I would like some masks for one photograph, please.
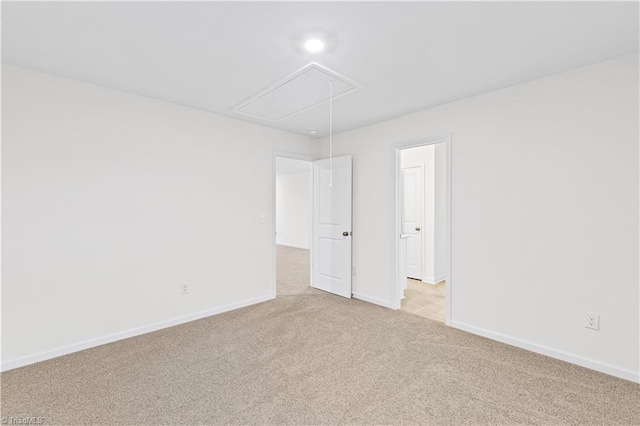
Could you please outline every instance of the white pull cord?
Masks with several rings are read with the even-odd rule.
[[[330,155],[329,159],[330,163],[330,178],[329,187],[332,187],[333,179],[333,157],[332,126],[333,117],[332,108],[332,80],[329,80],[329,141]]]

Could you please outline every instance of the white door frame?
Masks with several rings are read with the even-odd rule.
[[[400,198],[401,184],[401,161],[400,151],[404,149],[429,145],[444,143],[446,147],[446,156],[445,225],[445,323],[450,326],[452,313],[451,304],[452,285],[451,274],[451,251],[452,199],[451,194],[452,190],[451,177],[451,153],[452,149],[451,134],[448,133],[426,138],[402,142],[395,145],[394,154],[395,191],[394,222],[393,227],[394,231],[394,257],[395,269],[393,289],[393,309],[400,309],[401,305],[402,290],[400,256],[401,214]]]
[[[275,298],[277,294],[277,267],[276,244],[276,166],[277,158],[286,158],[307,161],[311,163],[310,174],[309,193],[309,197],[311,209],[311,214],[313,214],[313,162],[316,160],[312,157],[294,153],[277,151],[273,151],[272,160],[272,232],[272,282],[272,294]],[[313,267],[313,257],[312,248],[313,244],[310,244],[310,259],[309,278],[311,283]],[[313,243],[313,221],[309,231],[309,241]]]

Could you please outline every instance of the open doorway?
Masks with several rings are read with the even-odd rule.
[[[276,295],[281,296],[309,293],[313,291],[310,286],[311,265],[310,256],[312,229],[312,162],[297,158],[289,158],[282,156],[275,156],[275,236],[276,278]]]
[[[398,257],[397,308],[407,312],[442,322],[447,322],[450,317],[448,306],[450,291],[449,272],[449,187],[449,138],[435,138],[435,139],[398,148],[396,153],[397,187],[397,227],[399,235],[397,251]]]

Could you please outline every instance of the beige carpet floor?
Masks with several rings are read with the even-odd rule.
[[[421,282],[423,281],[407,278],[407,287],[404,291],[405,298],[401,300],[401,310],[445,323],[445,281],[434,285]]]
[[[308,270],[282,264],[278,263],[278,299],[3,373],[1,377],[1,414],[4,418],[43,417],[46,424],[66,425],[217,424],[365,424],[503,424],[640,424],[640,389],[639,385],[452,329],[438,322],[401,311],[394,311],[356,300],[337,297],[308,287]],[[288,254],[304,261],[305,254],[292,249]]]
[[[320,291],[310,287],[310,251],[308,250],[278,245],[276,247],[276,270],[277,292],[278,296],[302,294],[314,294]]]

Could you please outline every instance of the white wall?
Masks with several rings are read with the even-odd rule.
[[[309,155],[317,142],[307,138],[189,108],[19,68],[2,65],[3,278],[2,289],[2,360],[4,369],[34,359],[29,356],[71,346],[120,333],[209,310],[224,309],[273,297],[272,224],[259,224],[259,214],[273,212],[272,162],[274,150]],[[189,281],[191,294],[181,297],[178,284]]]
[[[446,146],[442,144],[436,144],[401,150],[401,168],[419,166],[423,167],[424,208],[422,230],[421,234],[423,251],[422,272],[422,281],[433,284],[444,280],[445,272],[445,240],[444,235],[446,216],[445,218],[446,188]]]
[[[354,292],[392,304],[394,276],[394,150],[397,143],[451,132],[452,138],[452,324],[460,327],[629,378],[637,378],[639,362],[638,161],[638,55],[631,55],[456,102],[334,136],[334,155],[354,155],[354,178],[353,263],[359,274],[353,278]],[[585,311],[601,314],[601,329],[597,332],[582,327]]]
[[[276,244],[305,249],[310,249],[310,238],[312,222],[311,199],[311,162],[300,162],[305,164],[309,171],[282,175],[276,177],[276,227],[277,231]]]

